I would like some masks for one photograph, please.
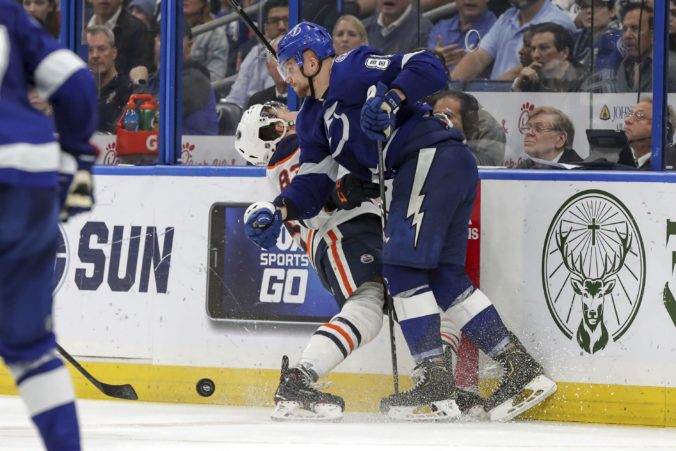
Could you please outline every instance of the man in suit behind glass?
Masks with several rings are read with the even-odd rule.
[[[645,96],[637,103],[625,117],[624,122],[624,130],[632,154],[634,158],[636,167],[640,170],[652,170],[651,158],[652,152],[652,116],[653,102],[652,97]],[[676,118],[673,110],[671,106],[667,106],[668,113],[667,124],[667,140],[665,144],[666,151],[665,160],[665,164],[673,166],[673,146],[671,146],[674,132],[673,126]]]
[[[555,168],[557,163],[573,164],[581,162],[582,158],[572,149],[574,138],[574,126],[566,114],[556,108],[548,107],[538,107],[531,112],[527,123],[523,141],[525,153],[530,157],[539,160],[544,160],[551,162],[551,166],[545,163],[527,159],[516,167],[522,169],[536,169]]]

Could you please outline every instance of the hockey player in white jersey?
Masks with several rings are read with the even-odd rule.
[[[379,207],[370,199],[379,197],[379,186],[345,175],[339,179],[330,201],[321,213],[312,219],[303,221],[289,221],[285,224],[297,244],[307,252],[325,287],[332,292],[342,307],[340,313],[315,331],[295,368],[288,368],[288,357],[283,358],[280,384],[275,395],[276,406],[271,418],[278,420],[335,420],[342,417],[345,402],[337,396],[318,391],[315,387],[316,380],[326,375],[358,347],[372,340],[379,332],[382,324],[384,297],[380,258],[382,243],[382,233]],[[294,124],[297,113],[289,111],[285,105],[275,102],[270,102],[263,105],[252,105],[243,115],[236,134],[235,147],[246,160],[255,165],[266,166],[267,179],[276,192],[281,192],[291,181],[299,169],[300,150]],[[448,316],[442,316],[441,327],[447,358],[452,359],[456,352],[461,333]],[[471,416],[483,416],[483,400],[474,394],[458,389],[457,400],[460,411]],[[434,413],[428,419],[438,419],[444,413]],[[275,242],[269,242],[268,247],[274,246]]]
[[[278,420],[336,420],[342,418],[344,407],[343,398],[316,390],[316,380],[325,376],[356,349],[372,340],[381,330],[385,297],[380,260],[382,242],[379,208],[369,197],[379,197],[378,186],[369,182],[351,181],[347,177],[342,188],[332,199],[335,205],[327,205],[323,211],[312,219],[301,222],[289,221],[286,225],[297,244],[306,251],[324,286],[332,292],[341,307],[341,312],[315,331],[296,366],[289,369],[287,356],[283,358],[280,383],[275,395],[276,406],[271,418]],[[288,110],[285,105],[275,102],[262,105],[254,105],[244,113],[236,133],[235,146],[245,159],[253,164],[267,166],[267,178],[273,188],[278,192],[288,185],[299,169],[299,147],[294,125],[295,113]],[[275,241],[268,243],[268,248],[275,245]]]
[[[95,84],[83,61],[73,53],[60,47],[42,27],[29,17],[15,0],[0,0],[0,355],[9,369],[48,451],[80,451],[80,440],[74,393],[69,373],[56,353],[52,319],[52,287],[57,245],[59,215],[63,220],[76,213],[88,210],[93,206],[91,167],[96,157],[96,150],[89,142],[97,122],[97,106]],[[36,92],[52,104],[58,140],[51,120],[30,106],[27,93],[29,85],[34,85]]]

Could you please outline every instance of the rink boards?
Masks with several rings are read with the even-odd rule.
[[[279,242],[284,251],[262,254],[246,242],[237,219],[243,204],[272,197],[260,170],[231,168],[199,173],[190,169],[134,168],[123,172],[103,169],[96,179],[97,208],[93,213],[66,223],[56,266],[56,325],[60,343],[105,383],[132,383],[142,400],[270,406],[283,353],[295,361],[321,318],[332,313],[325,308],[327,294],[318,288],[303,257],[288,241]],[[470,237],[481,241],[481,284],[506,321],[559,384],[559,393],[531,414],[533,418],[635,424],[676,426],[676,304],[672,292],[676,254],[676,188],[669,176],[629,174],[614,178],[584,172],[565,180],[547,180],[553,173],[521,173],[518,180],[509,171],[482,171],[480,230],[471,226]],[[392,391],[388,335],[386,326],[374,342],[356,352],[335,370],[330,390],[346,398],[348,410],[376,411],[379,399]],[[397,335],[400,374],[408,374],[412,366],[402,336]],[[213,379],[216,389],[212,397],[200,397],[194,387],[201,378]],[[80,396],[102,397],[83,377],[75,376]],[[0,373],[0,393],[14,392],[7,372]],[[484,391],[490,384],[494,371],[482,372]]]

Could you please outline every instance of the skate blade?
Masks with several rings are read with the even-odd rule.
[[[342,420],[343,414],[341,407],[336,405],[328,404],[316,404],[313,410],[308,410],[303,408],[300,403],[289,401],[282,401],[277,404],[271,416],[272,421],[289,421],[312,422],[334,422]]]
[[[537,405],[553,394],[557,390],[557,386],[555,382],[543,375],[539,375],[530,382],[516,395],[489,411],[491,421],[500,422],[505,422],[514,418]]]
[[[475,406],[463,412],[461,416],[458,419],[459,422],[468,422],[466,423],[481,422],[488,421],[490,418],[488,413],[483,407],[479,406]]]
[[[461,416],[461,412],[454,399],[437,401],[425,406],[395,406],[391,407],[386,414],[388,418],[398,421],[429,422],[434,422],[453,421]]]

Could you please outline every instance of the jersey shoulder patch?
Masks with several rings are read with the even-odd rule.
[[[365,59],[365,66],[370,69],[377,69],[383,71],[387,69],[391,62],[389,58],[377,56],[371,56]]]

